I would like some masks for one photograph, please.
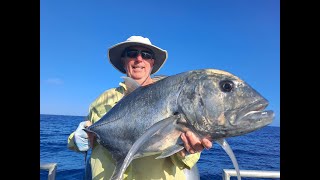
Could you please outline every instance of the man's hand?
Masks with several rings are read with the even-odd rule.
[[[91,121],[90,121],[86,120],[88,121],[84,121],[80,123],[79,122],[78,128],[76,130],[74,134],[74,141],[79,150],[80,151],[85,152],[83,151],[88,151],[91,146],[92,148],[94,137],[95,137],[93,133],[91,133],[84,131],[85,128],[92,125]]]
[[[89,143],[90,147],[92,148],[93,147],[93,143],[95,138],[95,134],[93,133],[87,132]],[[85,121],[86,123],[85,124],[85,128],[92,125],[91,121]]]
[[[186,133],[182,133],[181,136],[181,138],[184,143],[184,145],[185,149],[184,149],[178,153],[183,157],[185,157],[187,151],[192,154],[193,154],[197,152],[201,152],[204,148],[209,149],[212,147],[212,143],[209,139],[205,138],[201,139],[194,135],[191,131],[187,131]]]

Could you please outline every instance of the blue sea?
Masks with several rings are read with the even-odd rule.
[[[52,115],[48,115],[40,114],[40,163],[57,163],[56,180],[82,180],[83,178],[85,165],[84,160],[84,155],[70,150],[67,147],[67,141],[68,137],[77,127],[80,122],[84,120],[84,117],[80,116]],[[245,170],[280,171],[280,127],[267,126],[267,127],[261,129],[242,136],[228,138],[227,141],[231,147],[237,159],[240,170]],[[198,163],[198,167],[200,174],[202,180],[222,180],[223,169],[234,169],[234,167],[231,160],[224,150],[218,144],[214,143],[213,147],[209,150],[204,150]],[[40,170],[40,180],[46,180],[48,176],[48,171],[44,170]],[[252,180],[253,178],[244,178],[243,176],[242,180]],[[236,180],[236,177],[231,177],[231,180]],[[259,178],[254,178],[256,180]]]

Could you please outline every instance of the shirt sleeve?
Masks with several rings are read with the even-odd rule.
[[[187,155],[184,158],[177,153],[173,154],[175,155],[170,156],[171,159],[174,164],[178,167],[180,168],[178,169],[182,169],[186,168],[190,170],[197,162],[200,158],[201,153],[199,152],[196,153]]]
[[[68,149],[78,152],[80,152],[76,145],[75,144],[73,137],[74,137],[74,132],[73,132],[69,135],[68,140],[68,144],[67,145]]]

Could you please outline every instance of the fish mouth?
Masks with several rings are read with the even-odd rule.
[[[242,126],[246,126],[249,128],[256,128],[265,126],[269,124],[273,121],[274,117],[275,116],[273,111],[271,110],[265,110],[266,108],[269,104],[267,100],[263,99],[255,102],[245,107],[239,111],[237,116],[233,119],[235,120],[229,122],[233,125]]]

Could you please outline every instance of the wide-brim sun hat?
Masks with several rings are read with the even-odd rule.
[[[149,49],[153,51],[154,55],[154,65],[152,70],[151,73],[152,74],[156,73],[163,65],[167,59],[168,55],[167,51],[160,48],[152,44],[150,40],[141,36],[131,36],[125,41],[117,44],[113,46],[108,49],[108,55],[110,63],[118,70],[122,73],[126,74],[123,63],[121,61],[121,56],[124,50],[129,47],[134,46],[141,46]]]

